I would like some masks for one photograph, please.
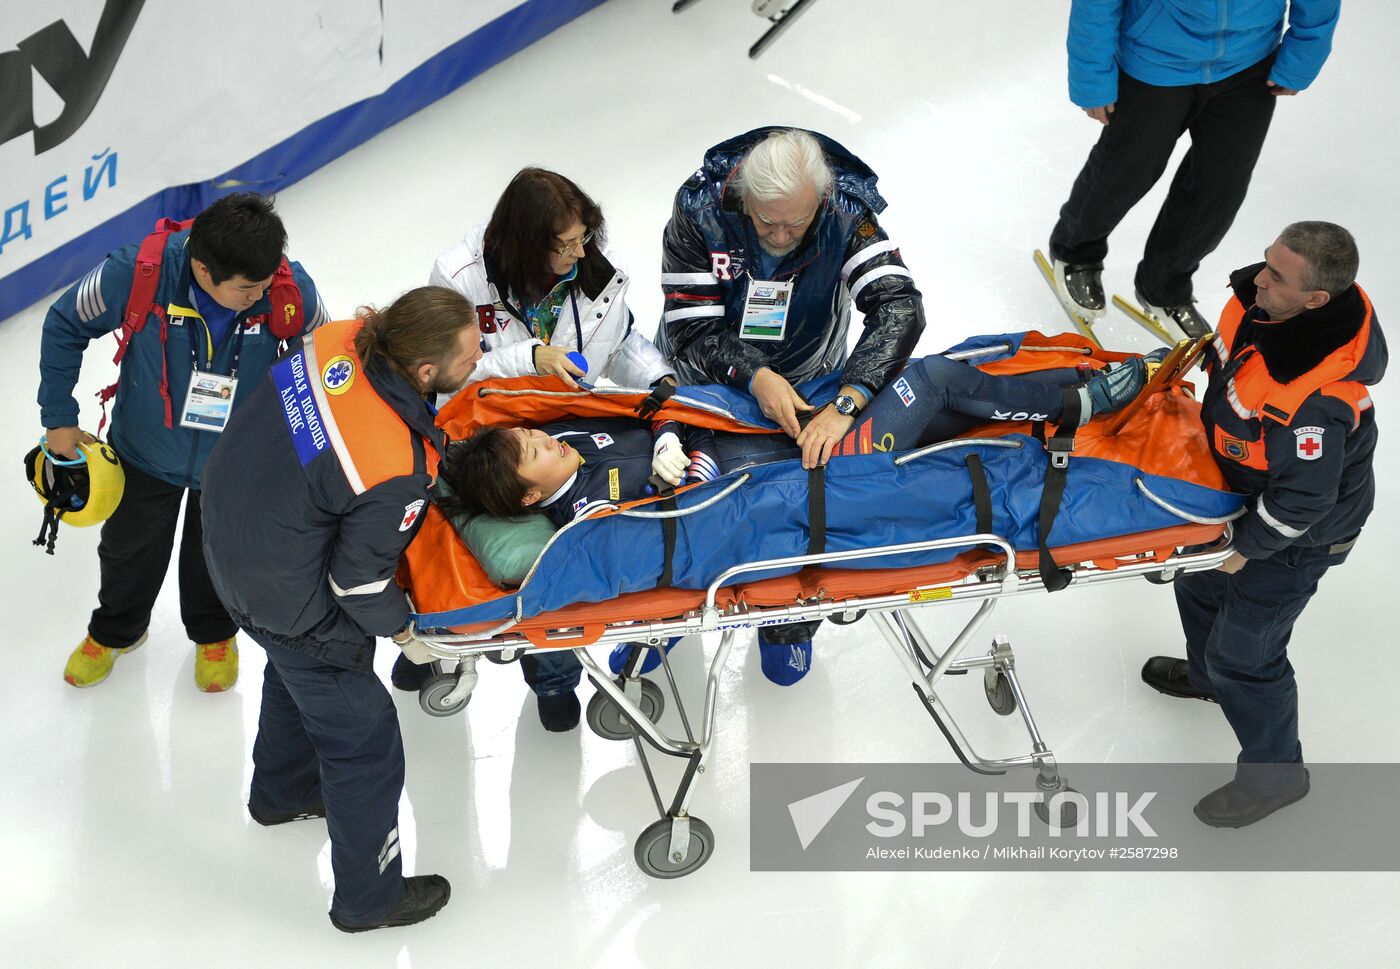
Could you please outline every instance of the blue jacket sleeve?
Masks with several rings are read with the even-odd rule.
[[[1292,0],[1289,5],[1288,25],[1270,74],[1270,80],[1281,86],[1297,90],[1306,89],[1316,78],[1330,53],[1333,34],[1340,14],[1340,0]]]
[[[1351,425],[1351,413],[1344,403],[1316,394],[1299,409],[1290,425],[1267,422],[1265,444],[1269,468],[1267,485],[1250,512],[1235,522],[1235,548],[1248,559],[1265,558],[1299,540],[1312,526],[1323,519],[1335,506],[1345,465],[1345,441]]]
[[[1116,102],[1118,94],[1118,76],[1117,53],[1123,10],[1123,0],[1073,0],[1070,15],[1067,41],[1069,90],[1070,101],[1082,108],[1102,107]]]
[[[395,580],[400,556],[416,533],[428,495],[428,480],[425,475],[409,475],[384,482],[359,497],[340,519],[336,540],[329,557],[328,578],[336,603],[369,636],[389,636],[406,626],[409,610],[406,596]]]
[[[73,394],[79,375],[84,351],[91,341],[119,328],[130,292],[133,269],[134,247],[126,247],[112,253],[59,297],[51,306],[43,324],[40,355],[40,382],[37,400],[41,410],[41,424],[46,428],[78,426],[80,407]]]

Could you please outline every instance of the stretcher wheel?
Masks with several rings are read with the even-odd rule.
[[[673,819],[666,817],[658,820],[647,827],[637,839],[634,855],[639,868],[645,873],[653,877],[665,879],[677,878],[689,874],[705,864],[713,853],[714,835],[709,825],[694,816],[689,819],[690,840],[686,857],[677,861],[669,855]]]
[[[1075,801],[1066,799],[1060,802],[1056,815],[1052,820],[1048,799],[1059,793],[1071,793],[1075,790],[1066,784],[1057,790],[1046,792],[1046,799],[1034,803],[1033,808],[1040,820],[1048,826],[1059,828],[1067,828],[1074,827],[1078,820],[1078,807]]]
[[[471,698],[471,694],[460,700],[447,701],[447,696],[457,687],[457,675],[448,673],[440,673],[430,677],[419,687],[419,703],[424,712],[435,717],[446,717],[454,715],[464,708]]]
[[[834,613],[828,616],[828,620],[834,624],[844,626],[851,625],[859,621],[865,616],[866,610],[856,610],[852,613]],[[849,614],[850,618],[846,618]]]
[[[1015,712],[1017,708],[1015,696],[1006,677],[999,671],[989,668],[984,674],[984,691],[990,706],[994,712],[1001,716],[1008,716]]]
[[[596,692],[586,707],[586,720],[591,730],[600,737],[610,740],[628,740],[632,735],[631,725],[617,704],[603,692]],[[665,707],[664,695],[659,687],[650,680],[641,679],[641,696],[638,706],[643,715],[654,724],[660,719]],[[619,677],[617,682],[620,687],[624,681]]]

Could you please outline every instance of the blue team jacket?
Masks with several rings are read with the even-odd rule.
[[[247,400],[278,354],[279,343],[266,324],[254,322],[271,311],[267,295],[237,317],[210,360],[208,338],[190,293],[195,285],[186,248],[188,229],[169,235],[155,298],[161,306],[187,308],[193,317],[171,313],[164,347],[160,340],[160,320],[152,314],[141,331],[134,335],[122,362],[109,439],[122,459],[169,483],[200,490],[202,469],[220,434],[180,426],[179,418],[196,358],[201,370],[230,374],[237,347],[239,389],[234,398],[235,412]],[[39,402],[43,428],[78,426],[80,406],[73,395],[85,348],[93,340],[119,328],[128,301],[139,242],[119,248],[58,298],[45,318],[41,343]],[[307,331],[328,319],[313,283],[298,262],[291,262],[292,276],[301,293]],[[172,409],[172,428],[165,427],[165,405],[159,393],[164,357]],[[241,348],[234,334],[243,329]]]
[[[1329,54],[1341,0],[1239,0],[1073,0],[1068,35],[1070,99],[1081,108],[1100,107],[1117,101],[1118,69],[1145,83],[1166,87],[1208,83],[1226,78],[1256,63],[1278,50],[1269,78],[1282,87],[1303,90],[1313,82]]]

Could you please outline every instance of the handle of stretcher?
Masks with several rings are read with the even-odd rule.
[[[606,623],[584,623],[575,634],[561,636],[555,631],[538,628],[526,628],[520,630],[520,634],[534,646],[545,648],[574,648],[591,645],[599,640],[606,630]]]

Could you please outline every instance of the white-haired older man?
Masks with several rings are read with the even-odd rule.
[[[876,220],[886,203],[876,190],[876,174],[833,139],[800,129],[762,128],[723,142],[707,151],[702,165],[680,189],[663,240],[662,283],[667,302],[656,344],[671,359],[681,383],[725,383],[751,392],[766,413],[802,446],[804,466],[823,465],[864,406],[903,368],[925,325],[920,295],[897,249]],[[813,623],[763,629],[764,672],[779,682],[793,682],[806,672]],[[833,402],[814,409],[793,388],[801,382],[839,372],[842,384]],[[864,315],[864,329],[852,350],[847,347],[851,302]],[[803,427],[798,415],[811,415]]]

